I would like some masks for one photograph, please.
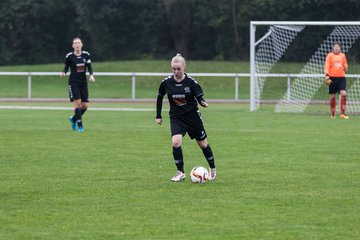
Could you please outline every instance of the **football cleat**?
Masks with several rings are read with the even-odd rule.
[[[215,180],[216,178],[216,168],[211,168],[209,169],[210,177],[209,175],[209,180]]]
[[[176,175],[173,177],[171,179],[172,182],[179,182],[185,180],[185,174],[183,172],[179,171],[177,171]]]
[[[342,119],[349,119],[349,116],[348,116],[344,114],[343,114],[339,117]]]
[[[331,119],[335,119],[336,118],[335,114],[333,117],[331,114]]]
[[[83,131],[84,133],[84,129],[81,125],[81,127],[78,127],[78,132],[82,133]]]
[[[72,130],[76,131],[77,129],[76,123],[77,122],[73,121],[73,117],[71,116],[70,115],[69,120],[70,121],[72,128]]]

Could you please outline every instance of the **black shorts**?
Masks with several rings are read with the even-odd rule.
[[[199,141],[206,139],[207,135],[205,130],[204,127],[200,112],[198,109],[194,109],[182,115],[178,116],[170,116],[170,118],[171,132],[172,136],[179,134],[183,135],[184,136],[187,132],[191,139],[195,139]]]
[[[88,86],[86,80],[85,82],[81,82],[69,81],[69,83],[68,88],[70,101],[73,102],[74,100],[81,99],[82,102],[89,102],[88,97]]]
[[[329,86],[329,94],[334,94],[338,93],[342,90],[346,90],[346,78],[344,77],[330,77],[330,78],[332,82]]]

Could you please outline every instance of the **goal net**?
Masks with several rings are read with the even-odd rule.
[[[267,110],[279,112],[329,113],[328,98],[328,88],[324,83],[324,63],[327,54],[332,51],[333,42],[340,42],[342,52],[346,54],[350,70],[346,73],[347,85],[347,113],[360,113],[360,40],[360,22],[250,22],[250,29],[250,111]]]

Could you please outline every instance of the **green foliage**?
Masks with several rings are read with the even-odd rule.
[[[32,0],[23,1],[9,0],[0,1],[0,33],[0,64],[28,64],[38,62],[43,63],[56,62],[64,58],[65,49],[64,45],[68,46],[71,42],[70,37],[77,33],[75,26],[72,21],[75,17],[74,6],[71,5],[69,0],[42,1]]]
[[[81,0],[76,2],[78,16],[77,21],[79,25],[89,36],[88,40],[94,48],[92,52],[99,60],[134,59],[143,57],[143,53],[151,56],[157,52],[159,47],[163,47],[157,42],[158,31],[163,28],[163,24],[159,0],[150,2],[145,0],[106,1],[98,0],[91,1]]]
[[[190,0],[186,1],[178,0],[94,0],[90,1],[84,0],[73,1],[69,0],[56,0],[50,1],[27,0],[23,1],[11,0],[1,0],[0,5],[0,65],[29,64],[56,62],[62,59],[67,52],[72,50],[71,41],[73,37],[80,36],[84,41],[84,49],[89,50],[95,60],[167,59],[179,52],[189,58],[196,60],[247,60],[249,53],[249,21],[257,20],[288,21],[359,21],[360,1],[326,1],[290,0],[286,1],[254,0]],[[302,53],[308,49],[309,42],[304,42],[301,47],[291,52],[286,60],[293,61]]]

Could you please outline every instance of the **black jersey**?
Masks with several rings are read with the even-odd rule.
[[[159,88],[159,96],[162,97],[166,94],[168,95],[168,99],[170,104],[170,110],[169,112],[170,116],[176,116],[181,115],[190,111],[197,108],[197,102],[196,98],[200,97],[204,95],[200,85],[197,82],[197,81],[190,77],[185,74],[185,78],[181,82],[177,82],[174,78],[174,76],[170,76],[164,79],[161,84]]]
[[[63,72],[66,74],[70,66],[71,73],[70,74],[69,81],[85,81],[86,83],[86,68],[92,76],[93,72],[91,62],[90,54],[86,51],[82,51],[80,55],[78,56],[73,52],[68,53],[66,56],[65,62],[65,66]]]

